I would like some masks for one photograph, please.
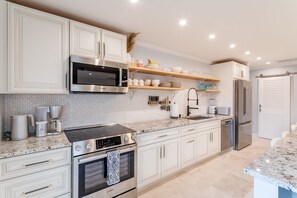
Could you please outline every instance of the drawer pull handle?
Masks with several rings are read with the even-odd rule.
[[[159,136],[159,138],[162,138],[167,136],[167,134],[165,135]]]
[[[52,160],[44,160],[46,161],[35,162],[37,163],[26,164],[23,166],[28,167],[41,164],[48,163]]]
[[[49,186],[42,187],[31,191],[25,192],[23,193],[26,195],[39,191],[46,189],[51,187],[51,185],[47,185]]]
[[[187,130],[186,132],[190,132],[196,130],[194,129],[189,129],[191,130]]]
[[[193,140],[191,140],[186,143],[191,143],[195,141]]]

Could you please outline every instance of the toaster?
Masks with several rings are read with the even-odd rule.
[[[230,115],[230,107],[217,107],[217,114],[222,115]]]

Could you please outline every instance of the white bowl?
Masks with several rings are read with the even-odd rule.
[[[151,84],[151,79],[146,79],[144,82],[145,87],[146,86],[150,86]]]
[[[150,69],[159,69],[160,67],[160,65],[158,64],[149,64],[144,67],[146,67]]]
[[[152,84],[151,82],[152,86],[153,86],[157,87],[160,83],[160,80],[154,79],[156,80],[152,80]]]
[[[190,72],[187,70],[182,70],[182,73],[187,74]]]
[[[172,72],[175,72],[180,73],[182,71],[182,67],[173,67],[171,68]]]

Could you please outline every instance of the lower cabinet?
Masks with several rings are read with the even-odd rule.
[[[180,169],[180,138],[175,138],[177,139],[170,140],[160,143],[143,146],[138,148],[138,188],[143,187],[163,177],[175,172]]]
[[[0,182],[0,197],[10,198],[27,197],[35,197],[50,198],[59,196],[66,193],[70,192],[71,176],[70,165],[61,167],[54,169],[25,176],[5,181]]]
[[[192,134],[194,135],[190,135],[183,137],[182,138],[182,156],[181,154],[182,160],[182,166],[183,168],[193,164],[196,162],[196,145],[197,143],[196,138],[196,134]]]
[[[220,152],[221,144],[221,129],[219,128],[214,128],[206,131],[200,132],[197,135],[197,159],[198,161],[206,158],[219,152]]]
[[[59,197],[64,198],[70,197],[71,187],[71,147],[57,149],[31,154],[8,158],[0,160],[0,198],[18,198],[22,197],[47,198]]]

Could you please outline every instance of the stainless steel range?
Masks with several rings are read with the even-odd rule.
[[[72,175],[72,198],[78,198],[84,197],[91,198],[99,197],[106,198],[116,197],[119,198],[137,198],[136,185],[136,135],[134,130],[125,127],[118,124],[108,124],[106,125],[100,125],[77,128],[66,129],[65,133],[67,137],[72,144],[72,151],[73,159],[72,168],[73,166]],[[120,150],[120,182],[113,185],[108,185],[106,181],[107,173],[107,153],[115,150]]]

